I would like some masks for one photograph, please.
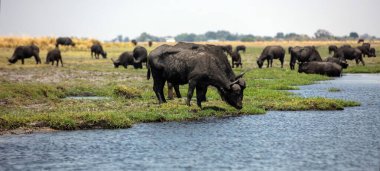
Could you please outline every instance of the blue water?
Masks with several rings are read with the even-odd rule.
[[[59,132],[25,135],[7,136],[0,137],[0,170],[168,170],[334,170],[370,170],[379,171],[380,167],[380,75],[349,74],[337,79],[303,87],[294,92],[306,97],[317,96],[353,100],[362,102],[362,106],[347,108],[342,111],[311,111],[293,112],[271,111],[264,115],[245,116],[220,119],[209,119],[193,122],[180,122],[139,124],[130,129],[110,130],[98,130]],[[331,87],[340,88],[341,92],[328,92]]]

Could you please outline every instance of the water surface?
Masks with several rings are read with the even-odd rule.
[[[294,92],[306,97],[318,96],[359,101],[363,104],[358,107],[347,108],[342,111],[311,111],[293,112],[271,111],[264,115],[245,116],[220,119],[209,119],[193,122],[180,122],[139,124],[130,129],[74,131],[0,137],[0,170],[126,170],[292,170],[380,170],[380,75],[356,74],[348,74],[343,77],[313,85],[305,86]],[[341,92],[328,92],[331,87],[339,88]]]

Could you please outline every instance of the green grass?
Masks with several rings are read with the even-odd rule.
[[[153,80],[146,80],[146,69],[136,70],[132,68],[114,68],[110,59],[102,59],[98,60],[92,59],[87,51],[64,51],[62,54],[65,67],[57,67],[49,65],[35,65],[33,59],[27,59],[25,65],[17,64],[8,66],[5,59],[11,55],[12,49],[0,49],[0,131],[24,127],[48,127],[61,130],[90,129],[99,128],[128,128],[137,123],[152,122],[197,120],[207,117],[223,117],[262,114],[269,110],[341,110],[345,107],[361,105],[356,102],[323,98],[303,98],[285,90],[298,90],[298,86],[312,84],[318,81],[331,79],[322,75],[304,74],[289,70],[287,61],[284,65],[284,69],[279,68],[279,61],[275,59],[273,68],[257,69],[255,59],[261,53],[262,47],[248,47],[247,52],[242,54],[244,69],[234,69],[236,74],[248,70],[244,78],[248,84],[244,92],[243,109],[237,110],[223,102],[214,88],[209,88],[207,95],[207,102],[202,103],[203,109],[197,108],[194,96],[190,106],[185,105],[185,98],[170,100],[166,103],[160,105],[152,89]],[[109,98],[97,100],[86,100],[64,99],[69,96],[104,96]],[[367,63],[370,68],[379,66],[378,58],[371,58]],[[123,49],[111,49],[110,57],[116,58]],[[187,93],[187,85],[180,86],[181,93],[184,97]],[[354,72],[362,67],[350,63],[352,70],[344,70]],[[42,49],[41,54],[42,60],[46,59],[46,51]],[[327,50],[321,50],[321,55],[327,54]],[[326,47],[318,47],[322,49]]]

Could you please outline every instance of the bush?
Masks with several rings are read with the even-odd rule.
[[[141,94],[142,92],[135,88],[133,88],[125,86],[118,86],[114,88],[114,94],[117,96],[122,97],[127,99],[136,98],[141,98]]]

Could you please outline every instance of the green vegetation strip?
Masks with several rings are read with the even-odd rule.
[[[152,81],[141,81],[135,84],[129,84],[111,83],[99,85],[92,85],[81,82],[77,84],[28,83],[0,80],[0,132],[21,127],[49,127],[54,129],[65,130],[104,128],[127,128],[136,123],[152,122],[197,120],[208,117],[223,117],[245,115],[263,114],[268,110],[341,110],[345,107],[361,105],[356,102],[317,97],[313,98],[303,98],[287,91],[298,89],[298,85],[305,85],[329,79],[327,76],[300,74],[294,71],[276,68],[271,69],[255,69],[247,73],[244,78],[247,82],[247,87],[244,93],[243,110],[237,110],[222,102],[216,90],[211,87],[207,94],[208,101],[203,104],[203,109],[197,108],[194,97],[191,108],[185,105],[185,98],[170,100],[165,104],[159,105],[152,89]],[[64,99],[66,96],[80,95],[104,96],[111,97],[107,99],[89,100]],[[187,86],[181,86],[181,92],[184,96],[187,91]],[[143,78],[144,71],[132,71],[139,76]]]

